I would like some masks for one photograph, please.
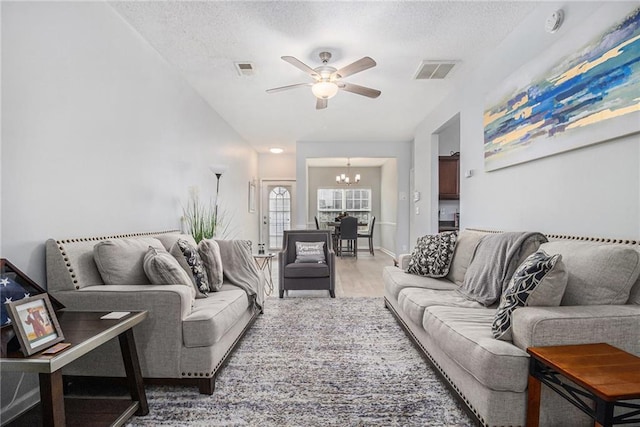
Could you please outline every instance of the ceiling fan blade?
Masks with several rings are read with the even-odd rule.
[[[328,100],[326,99],[317,98],[316,107],[317,110],[327,108],[328,104]]]
[[[373,67],[377,65],[373,59],[369,57],[364,57],[359,60],[338,70],[333,73],[333,76],[338,76],[343,78],[348,76],[368,69]]]
[[[310,86],[313,84],[311,83],[301,83],[297,84],[289,85],[286,86],[274,88],[266,90],[267,93],[274,93],[292,89],[299,87]]]
[[[289,63],[304,72],[308,74],[314,78],[318,78],[320,77],[316,71],[296,58],[291,56],[283,56],[280,58]]]
[[[354,84],[341,82],[343,83],[338,85],[341,89],[349,92],[365,96],[372,98],[376,98],[381,95],[381,91],[374,89]]]

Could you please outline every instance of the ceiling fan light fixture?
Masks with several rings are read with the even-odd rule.
[[[339,89],[336,83],[324,81],[316,82],[312,87],[312,91],[315,96],[320,99],[329,99],[335,96]]]

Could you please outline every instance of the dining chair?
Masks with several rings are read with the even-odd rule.
[[[373,236],[375,221],[375,216],[372,216],[370,222],[369,220],[368,231],[365,233],[358,233],[358,237],[361,238],[368,238],[369,251],[371,255],[375,255],[374,253],[373,240]]]
[[[314,216],[315,223],[316,229],[316,230],[320,230],[320,227],[319,222],[317,216]]]
[[[338,243],[338,253],[341,258],[344,250],[342,242],[347,241],[347,248],[346,252],[351,253],[357,258],[357,244],[358,234],[357,230],[358,226],[358,219],[355,217],[347,216],[340,221],[340,229],[338,237],[337,235]]]

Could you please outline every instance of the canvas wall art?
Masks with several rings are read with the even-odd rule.
[[[537,71],[539,75],[511,92],[503,86],[487,98],[489,107],[484,112],[484,146],[485,170],[493,170],[608,140],[640,131],[640,6],[601,34],[595,35],[592,40],[576,51],[560,56],[556,60],[547,58],[559,53],[550,50],[542,55],[548,63],[546,68],[541,70],[540,59],[529,63],[519,70],[521,84],[523,75],[530,75],[532,70]],[[504,84],[513,87],[513,78]]]

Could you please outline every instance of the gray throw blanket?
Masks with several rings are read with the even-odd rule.
[[[250,303],[261,312],[264,301],[264,291],[265,279],[264,272],[258,270],[251,252],[251,246],[249,241],[243,240],[216,240],[219,246],[223,269],[224,276],[234,285],[242,289],[248,294]]]
[[[457,291],[467,298],[488,306],[498,301],[503,291],[508,285],[518,265],[519,260],[536,251],[541,244],[547,241],[546,237],[540,233],[532,232],[508,232],[504,233],[491,234],[482,238],[476,247],[465,275],[463,284]]]

